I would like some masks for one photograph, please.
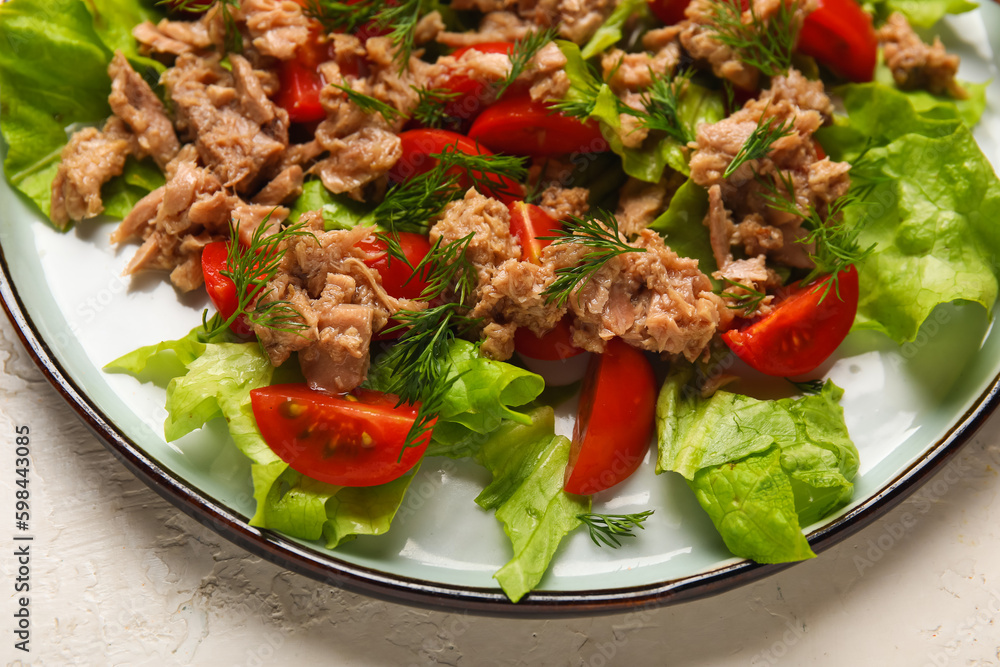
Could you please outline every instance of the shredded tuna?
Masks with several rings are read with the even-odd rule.
[[[566,188],[553,184],[546,188],[541,194],[539,205],[544,211],[557,220],[563,220],[573,217],[581,218],[585,217],[589,209],[589,189],[580,187]]]
[[[659,235],[649,230],[644,230],[629,244],[644,251],[625,253],[612,258],[588,281],[571,294],[567,302],[573,319],[573,344],[590,351],[602,352],[608,340],[617,336],[636,348],[672,355],[681,355],[692,361],[704,354],[716,330],[730,321],[732,316],[719,296],[713,293],[710,280],[699,269],[697,260],[680,257],[667,246]],[[590,250],[578,244],[549,245],[542,253],[543,266],[552,271],[577,264]]]
[[[895,11],[879,30],[878,35],[883,51],[886,64],[891,71],[898,86],[903,89],[925,89],[935,94],[951,96],[960,99],[967,99],[968,93],[955,79],[961,59],[955,55],[947,53],[939,38],[935,37],[933,44],[929,45],[923,42],[913,30],[904,16]]]
[[[732,260],[721,269],[713,273],[713,277],[725,283],[721,296],[729,309],[738,314],[746,316],[763,316],[768,314],[774,309],[772,302],[774,298],[773,294],[768,294],[757,300],[755,296],[782,286],[782,279],[766,266],[764,255],[758,255],[751,259]]]
[[[656,183],[650,183],[633,178],[629,179],[621,189],[618,208],[616,215],[621,231],[628,235],[633,234],[648,226],[666,209],[670,198],[683,181],[678,182],[677,174],[673,177],[663,177]]]
[[[508,259],[519,258],[521,251],[520,246],[509,230],[509,212],[507,206],[494,199],[483,196],[474,188],[470,188],[462,199],[451,203],[446,206],[440,218],[431,228],[429,237],[432,244],[440,238],[443,244],[451,243],[470,234],[474,235],[467,248],[466,256],[478,269],[481,277]]]
[[[519,14],[542,28],[556,27],[560,36],[578,44],[582,44],[591,37],[604,22],[617,5],[617,0],[520,0],[518,7]]]
[[[109,97],[109,103],[113,112],[127,124],[135,135],[143,154],[151,155],[161,169],[177,155],[180,145],[171,122],[166,115],[162,104],[145,80],[134,71],[123,54],[119,50],[113,57],[108,69],[112,82],[112,91]]]
[[[298,352],[304,376],[312,388],[332,393],[341,393],[355,388],[364,380],[369,364],[369,348],[372,334],[386,326],[389,318],[400,309],[421,309],[421,304],[398,300],[388,295],[382,287],[379,275],[364,264],[365,254],[356,244],[372,232],[363,226],[349,231],[323,232],[320,216],[314,212],[303,217],[312,224],[313,234],[291,237],[281,245],[286,251],[276,278],[267,284],[265,302],[286,300],[296,309],[301,327],[292,331],[280,331],[262,326],[255,326],[255,332],[273,364],[277,366],[284,362],[292,352]]]
[[[519,327],[527,327],[539,336],[553,328],[566,312],[566,307],[547,302],[543,292],[553,281],[552,271],[530,262],[510,258],[484,274],[489,277],[482,280],[475,294],[476,305],[469,315],[489,322],[482,332],[484,340],[482,351],[484,355],[494,359],[505,360],[513,355],[513,333]]]
[[[490,42],[513,42],[525,36],[532,27],[514,13],[506,11],[495,11],[486,14],[481,21],[478,30],[460,33],[450,32],[443,32],[438,35],[438,42],[456,48]]]
[[[259,50],[262,54],[283,60],[289,60],[293,58],[297,49],[309,41],[311,32],[314,28],[314,22],[304,14],[300,5],[292,0],[241,0],[240,7],[243,17],[254,47]]]
[[[74,134],[62,151],[60,165],[51,186],[51,219],[60,228],[64,227],[72,220],[77,221],[97,216],[105,210],[101,195],[101,188],[110,179],[122,173],[128,155],[132,153],[131,143],[134,139],[119,119],[112,117],[101,132],[95,128],[86,128]]]
[[[709,189],[709,212],[705,220],[710,232],[717,265],[723,267],[730,261],[729,245],[742,245],[747,257],[763,253],[770,258],[790,266],[811,269],[810,246],[799,241],[807,234],[801,228],[802,218],[775,210],[763,196],[770,194],[759,179],[775,180],[780,195],[793,197],[800,211],[814,208],[822,215],[832,202],[846,193],[850,183],[848,163],[835,163],[826,158],[819,159],[812,136],[825,120],[822,113],[830,108],[829,99],[814,85],[793,69],[787,77],[775,77],[771,90],[764,91],[758,99],[748,101],[742,109],[718,123],[700,125],[690,163],[693,182]],[[728,178],[723,178],[723,173],[762,119],[773,119],[777,123],[791,122],[791,134],[776,141],[766,159],[747,161]],[[792,192],[785,192],[783,184],[786,180],[792,184]]]

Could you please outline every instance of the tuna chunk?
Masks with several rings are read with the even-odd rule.
[[[968,98],[968,94],[955,79],[960,62],[959,56],[947,53],[939,38],[935,37],[933,44],[929,45],[923,42],[913,30],[904,16],[895,11],[880,29],[878,35],[884,54],[886,64],[892,72],[894,80],[901,89],[925,89],[937,95],[948,95],[960,99]]]
[[[604,22],[617,5],[616,0],[520,0],[518,12],[522,17],[543,28],[556,27],[560,36],[581,45],[588,40]]]
[[[509,225],[510,221],[508,207],[497,200],[483,196],[474,188],[470,188],[463,199],[451,203],[446,206],[440,218],[430,230],[430,240],[433,245],[440,238],[442,244],[451,243],[473,233],[473,237],[467,247],[466,256],[477,268],[481,277],[492,272],[506,260],[518,258],[522,252],[518,243],[510,233]]]
[[[300,5],[292,0],[241,0],[240,9],[254,47],[263,54],[282,60],[289,60],[293,58],[297,49],[309,41],[313,22],[304,14]]]
[[[109,74],[112,79],[112,91],[108,99],[113,112],[127,124],[135,135],[144,154],[151,155],[162,170],[167,166],[181,148],[172,124],[166,115],[163,105],[144,79],[134,71],[120,50],[115,55],[109,65]]]
[[[106,123],[103,132],[91,127],[75,133],[62,151],[60,165],[51,187],[51,219],[60,228],[64,227],[72,220],[77,221],[94,217],[103,212],[104,206],[101,197],[101,188],[110,179],[122,173],[128,155],[132,153],[134,139],[120,119],[113,117]]]
[[[363,226],[349,231],[323,232],[321,218],[316,212],[303,216],[314,234],[289,238],[282,246],[286,251],[276,278],[266,286],[264,302],[286,300],[297,311],[300,327],[295,333],[279,331],[258,325],[254,329],[274,366],[284,363],[292,352],[298,352],[304,375],[312,388],[332,394],[352,390],[364,380],[369,364],[369,350],[372,333],[385,327],[389,317],[401,309],[419,309],[423,305],[390,297],[382,287],[380,275],[364,264],[365,254],[356,244],[372,232]]]

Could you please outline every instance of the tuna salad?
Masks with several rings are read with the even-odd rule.
[[[922,23],[877,1],[870,14],[853,0],[180,0],[130,1],[125,14],[102,2],[13,0],[0,8],[3,29],[36,23],[34,40],[56,25],[90,54],[69,85],[90,111],[55,100],[38,115],[68,130],[45,147],[28,142],[21,110],[35,104],[13,61],[0,54],[6,175],[60,229],[106,219],[111,242],[129,255],[127,275],[158,271],[182,294],[207,292],[211,304],[186,338],[146,346],[108,364],[107,371],[137,375],[164,354],[181,362],[167,388],[168,442],[225,416],[235,445],[251,460],[256,508],[250,524],[336,547],[350,538],[386,532],[419,468],[450,457],[474,460],[492,475],[475,502],[496,514],[512,541],[513,556],[495,578],[515,603],[539,584],[562,538],[584,525],[597,546],[620,546],[654,511],[614,516],[593,510],[651,456],[657,472],[682,474],[733,554],[766,564],[812,557],[805,530],[849,504],[859,460],[838,402],[843,391],[824,377],[851,327],[874,329],[901,343],[911,340],[934,306],[960,299],[991,307],[997,292],[956,278],[973,273],[996,285],[987,257],[998,242],[985,221],[1000,208],[1000,184],[970,134],[985,106],[985,85],[959,81],[959,62]],[[754,398],[725,388],[747,373],[790,379],[787,398]],[[555,433],[554,411],[571,395],[579,396],[572,438]],[[939,226],[928,209],[952,222]]]

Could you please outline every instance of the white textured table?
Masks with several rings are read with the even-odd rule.
[[[251,556],[180,513],[128,473],[84,427],[35,368],[4,318],[0,318],[0,526],[0,567],[3,607],[0,613],[0,654],[4,664],[59,665],[408,665],[412,664],[577,666],[677,664],[722,665],[1000,665],[1000,543],[996,526],[1000,512],[1000,421],[991,420],[953,462],[906,502],[866,529],[814,559],[752,585],[708,599],[645,612],[558,620],[499,619],[427,611],[380,601],[330,588]],[[10,522],[15,502],[14,427],[24,423],[31,429],[30,654],[15,649],[17,556]]]

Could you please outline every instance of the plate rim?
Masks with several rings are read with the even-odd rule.
[[[499,589],[446,584],[394,574],[344,561],[330,552],[308,547],[280,534],[251,527],[247,519],[174,474],[125,434],[91,399],[60,364],[30,317],[10,271],[5,251],[0,244],[0,304],[32,360],[50,383],[104,447],[138,479],[189,517],[243,549],[274,564],[326,584],[379,599],[434,610],[493,616],[560,617],[632,612],[710,597],[749,584],[797,564],[762,565],[746,560],[726,564],[705,572],[634,587],[572,591],[533,591],[514,604]],[[967,410],[952,422],[947,432],[873,494],[834,521],[806,535],[817,555],[874,522],[909,496],[953,458],[995,410],[1000,399],[1000,371]]]

